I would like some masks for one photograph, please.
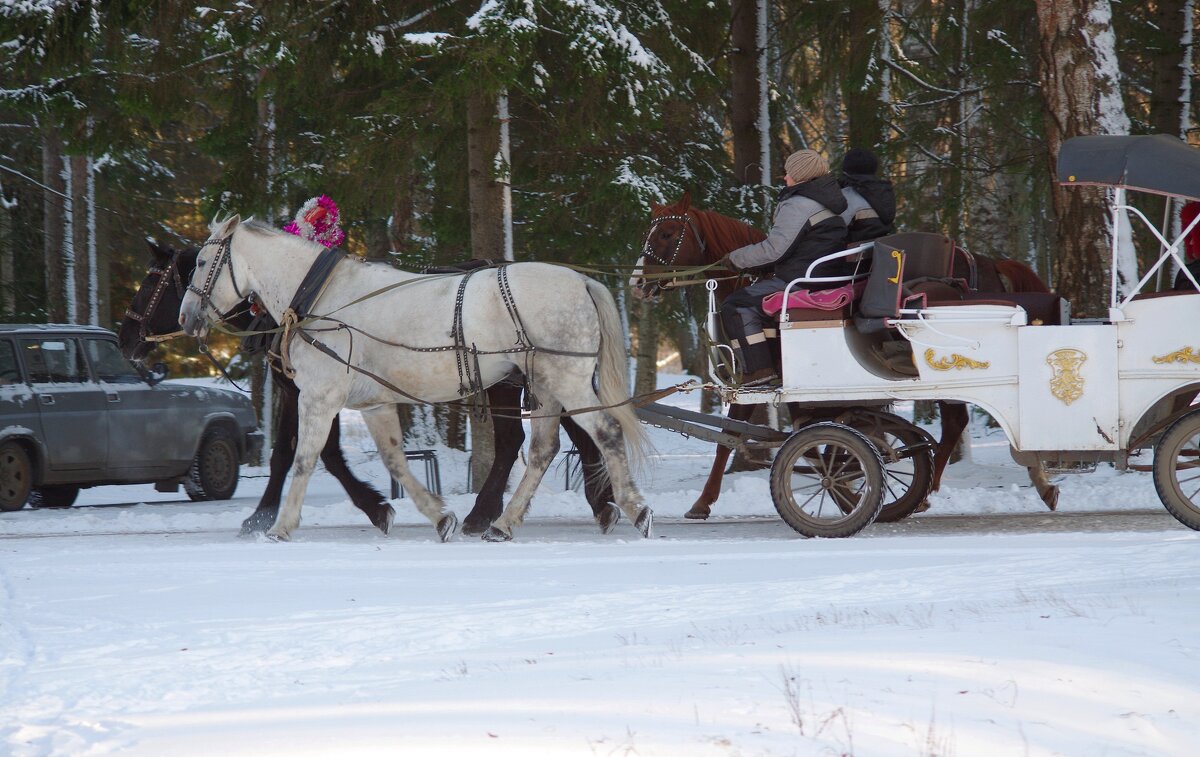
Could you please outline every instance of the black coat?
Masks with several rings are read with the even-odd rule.
[[[896,203],[893,185],[890,181],[868,174],[844,173],[839,180],[839,186],[850,188],[859,194],[875,212],[875,216],[867,217],[852,217],[846,220],[848,231],[848,241],[852,243],[870,240],[893,233],[896,210]]]

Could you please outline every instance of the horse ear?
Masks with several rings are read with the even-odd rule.
[[[223,239],[231,235],[240,223],[240,214],[236,214],[220,222],[214,220],[212,236],[218,238]]]
[[[680,211],[687,211],[690,207],[691,199],[690,195],[690,191],[685,191],[678,204]]]
[[[147,238],[146,241],[153,260],[157,262],[162,262],[169,258],[171,254],[151,238]]]

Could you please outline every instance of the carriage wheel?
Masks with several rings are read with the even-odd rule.
[[[884,466],[884,482],[883,505],[874,522],[887,523],[899,521],[913,514],[926,499],[932,489],[934,465],[934,440],[924,431],[900,417],[890,413],[876,412],[869,417],[865,425],[856,423],[855,427],[867,436],[880,451]]]
[[[1153,476],[1156,489],[1165,508],[1179,521],[1190,528],[1200,531],[1200,411],[1193,411],[1176,421],[1161,438],[1155,450],[1153,468]]]
[[[772,467],[771,490],[776,509],[787,524],[803,536],[833,538],[853,536],[874,521],[883,503],[883,463],[875,446],[860,432],[839,423],[823,422],[806,426],[792,435],[779,450]]]

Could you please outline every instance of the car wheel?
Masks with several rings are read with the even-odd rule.
[[[22,509],[29,498],[32,486],[33,474],[32,461],[23,446],[16,442],[11,441],[0,444],[0,511],[14,511]]]
[[[66,508],[73,505],[80,491],[80,487],[70,485],[40,486],[29,495],[29,503],[31,507],[40,508]]]
[[[211,429],[205,434],[188,474],[183,481],[185,489],[190,499],[194,501],[223,500],[231,498],[237,487],[239,472],[239,460],[236,442],[228,430],[219,426]]]

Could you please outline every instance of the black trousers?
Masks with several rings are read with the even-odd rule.
[[[722,304],[721,319],[727,337],[741,360],[743,372],[747,374],[774,367],[776,350],[770,340],[776,339],[778,334],[776,318],[762,311],[762,299],[771,294],[784,291],[788,282],[778,278],[761,280],[730,295]]]

